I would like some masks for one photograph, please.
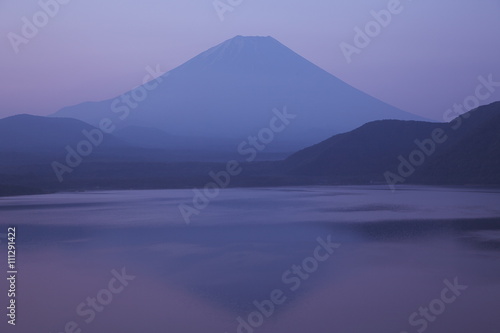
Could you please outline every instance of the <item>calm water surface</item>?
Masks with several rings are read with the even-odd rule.
[[[186,224],[178,209],[179,204],[192,204],[192,190],[113,191],[105,192],[63,193],[49,195],[0,198],[0,232],[5,233],[9,224],[17,227],[18,295],[17,332],[86,332],[93,333],[206,332],[345,333],[368,332],[500,332],[500,190],[421,187],[403,187],[394,193],[383,187],[312,187],[241,189],[224,190]],[[110,284],[117,272],[125,272],[131,278],[123,284]],[[443,290],[456,281],[466,289],[444,293],[448,302],[442,301]],[[7,305],[7,282],[2,278],[0,298],[2,304]],[[272,292],[280,291],[279,303],[265,309]],[[335,248],[323,248],[317,238],[335,243]],[[3,313],[0,331],[10,328]],[[5,258],[6,239],[0,238],[1,252]],[[255,302],[265,305],[259,314]],[[6,271],[5,259],[1,259],[1,270]],[[90,303],[94,297],[97,302],[93,308]],[[427,317],[422,313],[431,305]]]

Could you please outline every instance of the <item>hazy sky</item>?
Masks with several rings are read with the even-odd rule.
[[[385,9],[393,0],[354,1],[350,0],[222,0],[222,2],[237,4],[220,19],[211,0],[58,0],[64,2],[52,18],[40,13],[40,3],[36,0],[0,0],[0,117],[19,113],[50,114],[65,106],[91,100],[100,100],[114,97],[142,83],[146,67],[160,65],[164,71],[170,70],[210,47],[236,35],[271,35],[298,53],[350,84],[404,110],[440,120],[445,110],[475,92],[479,75],[486,77],[490,74],[500,83],[500,43],[497,35],[500,30],[500,0],[401,0],[398,14],[393,14],[391,22],[374,34],[370,44],[352,56],[352,62],[348,64],[339,45],[343,42],[353,44],[356,26],[363,29],[373,18],[370,12]],[[23,16],[30,22],[36,21],[41,26],[36,33],[29,31],[23,35]],[[18,44],[18,53],[13,50],[11,32],[22,38],[28,37]],[[482,103],[500,100],[500,86],[493,95]],[[56,0],[41,0],[50,3]]]

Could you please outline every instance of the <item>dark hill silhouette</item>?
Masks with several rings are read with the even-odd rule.
[[[51,153],[57,153],[64,150],[65,146],[76,143],[85,138],[81,131],[91,131],[96,128],[79,120],[68,118],[54,118],[30,115],[26,114],[22,114],[0,119],[0,151],[6,152]],[[100,148],[112,148],[127,147],[126,143],[110,135],[103,133],[104,137]]]
[[[293,154],[284,160],[263,162],[242,163],[243,172],[232,179],[229,186],[275,186],[329,184],[382,184],[386,182],[388,173],[400,177],[401,158],[408,163],[415,152],[425,158],[423,163],[415,167],[400,183],[412,184],[485,185],[500,185],[500,101],[474,110],[459,117],[449,123],[434,123],[414,121],[386,120],[370,122],[352,131],[337,135]],[[185,159],[191,153],[181,150],[180,155],[164,150],[133,147],[111,135],[70,174],[65,175],[64,182],[59,183],[50,164],[55,158],[63,162],[66,145],[75,146],[82,138],[82,129],[93,130],[92,126],[76,120],[20,115],[0,120],[0,195],[66,190],[152,188],[179,188],[202,187],[211,180],[208,175],[210,171],[225,170],[228,159],[201,159],[197,161]],[[436,131],[440,131],[441,142],[430,143]],[[150,133],[154,136],[169,137],[161,133]],[[138,129],[142,132],[148,129]]]
[[[320,143],[297,152],[286,159],[281,166],[289,174],[299,176],[317,176],[332,182],[353,183],[385,182],[384,173],[388,171],[396,172],[400,163],[398,159],[400,155],[408,160],[411,153],[419,148],[415,140],[422,142],[431,138],[434,130],[442,129],[447,138],[444,143],[435,143],[436,147],[430,156],[426,156],[424,165],[415,166],[415,172],[408,178],[407,182],[435,184],[500,184],[500,101],[492,104],[478,108],[458,117],[450,123],[436,123],[390,120],[377,121],[366,124],[351,132],[336,135]]]

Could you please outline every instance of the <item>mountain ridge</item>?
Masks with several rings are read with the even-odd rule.
[[[392,180],[401,177],[399,168],[404,158],[407,168],[414,152],[420,150],[419,154],[427,160],[421,165],[417,166],[398,184],[500,186],[500,101],[476,109],[460,116],[449,123],[435,123],[414,121],[384,120],[371,122],[349,132],[338,134],[278,161],[256,161],[249,163],[240,160],[243,173],[231,179],[230,187],[324,185],[387,184],[387,172],[393,173]],[[0,195],[39,193],[66,190],[199,188],[205,186],[210,179],[208,173],[226,169],[226,160],[206,159],[202,161],[184,160],[185,156],[159,149],[145,149],[128,146],[102,148],[86,158],[72,173],[64,175],[64,182],[58,182],[51,167],[54,157],[63,162],[64,145],[74,146],[75,142],[54,142],[58,145],[54,149],[38,150],[30,146],[30,142],[24,141],[31,149],[20,149],[19,152],[0,150]],[[33,116],[19,116],[12,119],[32,121],[74,123],[85,128],[93,128],[77,120],[55,119]],[[7,141],[31,134],[18,128],[13,128],[11,119],[0,119],[0,128],[10,127],[17,137],[9,137]],[[38,126],[38,135],[31,140],[41,140],[44,136],[43,126]],[[81,139],[80,127],[74,127],[73,140]],[[448,140],[440,140],[445,133]],[[443,132],[435,137],[436,130]],[[430,139],[440,141],[431,144]],[[0,137],[0,143],[6,139]]]
[[[495,102],[488,105],[482,106],[457,117],[449,123],[437,123],[391,120],[385,120],[370,122],[350,132],[337,135],[293,154],[283,161],[281,166],[290,174],[298,176],[318,176],[333,182],[345,183],[355,178],[357,182],[370,183],[382,183],[388,180],[383,176],[390,172],[394,176],[398,176],[409,182],[432,184],[500,184],[500,102]],[[406,168],[415,169],[408,177],[401,177],[398,173],[398,169],[402,162],[401,158],[406,160]],[[425,160],[422,165],[413,165],[408,164],[412,154],[423,156]],[[429,143],[435,130],[442,130],[442,142]],[[421,149],[425,145],[429,146],[425,149]]]
[[[269,122],[271,111],[275,108],[287,107],[291,112],[298,115],[298,120],[277,136],[275,142],[290,142],[291,151],[305,147],[335,134],[353,129],[371,120],[386,119],[423,120],[423,118],[400,110],[360,91],[327,72],[271,37],[248,37],[238,36],[221,43],[194,57],[160,77],[162,82],[131,110],[126,121],[116,121],[117,126],[136,126],[155,127],[173,135],[210,137],[231,139],[234,143],[261,129]],[[112,105],[115,98],[100,102],[88,102],[62,109],[51,116],[76,118],[94,125],[103,117],[119,118]]]

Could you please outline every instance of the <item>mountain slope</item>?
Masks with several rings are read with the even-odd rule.
[[[379,178],[391,163],[397,160],[398,155],[404,152],[409,152],[415,148],[414,139],[428,136],[437,125],[426,122],[387,120],[368,123],[353,131],[337,135],[318,144],[300,151],[290,156],[285,162],[286,168],[296,174],[323,176],[335,175],[337,177],[341,177],[361,179],[368,181]]]
[[[334,136],[322,142],[293,154],[283,161],[242,163],[243,172],[237,177],[232,177],[230,186],[277,186],[323,184],[358,184],[385,183],[387,171],[398,176],[401,159],[409,161],[416,152],[425,157],[425,162],[404,178],[404,183],[464,185],[500,185],[500,103],[493,103],[465,114],[450,123],[432,123],[412,121],[385,120],[368,123],[352,131]],[[175,188],[202,187],[212,180],[208,173],[226,169],[228,159],[182,162],[186,156],[172,151],[132,147],[110,136],[70,174],[65,174],[64,183],[58,181],[51,166],[53,159],[64,162],[67,145],[74,147],[82,138],[81,129],[94,129],[88,124],[73,119],[58,119],[21,115],[0,120],[0,195],[86,189]],[[424,154],[416,141],[428,142],[436,131],[442,131],[440,138],[447,138]],[[131,132],[140,136],[149,129],[132,127]],[[164,137],[163,132],[151,134]]]
[[[449,130],[452,134],[450,140],[450,144],[436,155],[424,168],[420,177],[420,181],[433,183],[437,182],[453,184],[459,183],[470,184],[500,184],[500,101],[479,108],[468,113],[461,119],[460,128],[458,121],[449,125],[459,128]]]
[[[357,183],[386,182],[385,173],[390,172],[400,176],[398,169],[402,163],[400,157],[410,162],[412,154],[424,156],[424,164],[413,166],[415,170],[408,176],[404,175],[405,182],[432,184],[500,184],[500,101],[474,110],[461,116],[449,123],[436,123],[390,120],[371,122],[353,131],[334,136],[318,144],[302,150],[288,157],[281,165],[285,173],[297,176],[322,177],[333,182],[347,183],[352,182]],[[437,130],[442,130],[443,142],[434,142],[435,149],[428,148],[428,154],[415,142],[429,142],[433,137],[432,133]]]
[[[67,145],[77,144],[80,140],[87,140],[82,131],[90,132],[96,128],[84,122],[75,119],[65,118],[52,118],[22,114],[0,119],[0,151],[5,152],[29,152],[33,153],[56,152],[64,151]],[[102,147],[109,148],[126,147],[125,143],[110,135],[103,134]]]
[[[172,135],[205,137],[212,138],[216,137],[241,140],[269,125],[273,108],[281,109],[286,106],[289,112],[297,116],[286,129],[275,136],[275,141],[289,141],[293,148],[303,147],[328,137],[335,133],[351,130],[369,121],[385,119],[422,120],[417,116],[403,112],[352,87],[297,54],[271,37],[248,37],[238,36],[208,50],[158,78],[158,87],[147,91],[147,98],[138,102],[136,108],[129,108],[127,119],[122,122],[117,119],[127,107],[125,103],[112,99],[100,102],[89,102],[62,109],[53,115],[59,117],[73,117],[95,125],[101,118],[115,115],[117,125],[156,127]],[[125,94],[131,96],[131,91]]]
[[[123,128],[119,129],[113,133],[116,137],[124,141],[133,146],[149,148],[163,148],[168,147],[172,145],[173,137],[167,133],[159,129],[155,128],[136,126],[128,126]]]

